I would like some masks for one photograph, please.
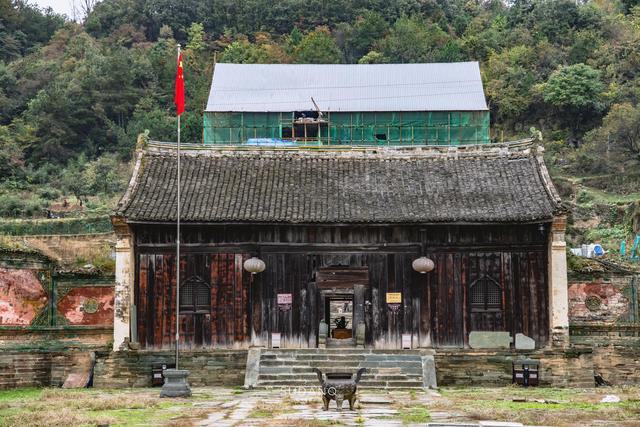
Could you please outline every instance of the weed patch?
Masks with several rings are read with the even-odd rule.
[[[423,423],[430,421],[431,417],[429,412],[426,408],[422,407],[409,407],[400,410],[399,414],[404,424]]]

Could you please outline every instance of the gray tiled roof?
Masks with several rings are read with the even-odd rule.
[[[544,165],[533,149],[513,152],[503,149],[477,153],[469,149],[452,154],[446,151],[377,149],[360,151],[301,151],[186,150],[181,157],[182,185],[182,221],[195,222],[371,223],[489,223],[545,221],[562,210],[559,198],[550,182]],[[130,221],[176,221],[176,150],[164,148],[149,148],[139,154],[137,169],[116,213]]]
[[[388,64],[216,64],[206,110],[213,112],[286,112],[315,109],[311,100],[312,96],[323,112],[445,111],[486,111],[487,107],[478,62],[459,62],[455,63]]]

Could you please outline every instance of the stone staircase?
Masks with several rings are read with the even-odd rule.
[[[361,367],[368,368],[358,385],[363,388],[394,389],[422,389],[430,386],[435,387],[435,368],[433,354],[414,350],[389,350],[343,349],[251,349],[247,361],[245,384],[247,388],[313,387],[318,386],[317,376],[311,369],[318,368],[323,372],[349,372],[354,373]]]

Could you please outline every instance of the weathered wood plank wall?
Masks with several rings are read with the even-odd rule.
[[[205,277],[211,290],[211,307],[208,313],[185,313],[180,316],[184,344],[192,347],[269,345],[269,331],[282,333],[282,347],[316,347],[318,322],[324,317],[324,308],[319,306],[321,295],[315,276],[319,269],[329,267],[364,268],[368,270],[369,283],[363,288],[364,308],[353,315],[365,321],[367,346],[400,348],[402,333],[411,334],[414,346],[467,346],[469,332],[473,330],[507,330],[514,334],[520,331],[532,337],[542,346],[548,341],[546,232],[541,232],[537,224],[514,226],[342,226],[184,226],[181,267],[185,279],[192,276]],[[139,340],[147,347],[170,348],[175,331],[175,280],[174,231],[171,226],[138,225],[135,229],[138,270],[136,281],[136,298]],[[469,288],[479,280],[490,280],[498,285],[501,299],[500,308],[485,312],[471,309]],[[251,254],[258,254],[267,264],[266,272],[252,277],[242,269],[242,262]],[[411,261],[423,253],[435,260],[436,270],[422,276],[411,269]],[[389,312],[385,298],[387,292],[400,292],[402,296],[401,308],[396,314]],[[277,309],[278,293],[292,293],[293,307],[286,311]]]
[[[219,346],[232,346],[248,342],[249,316],[249,299],[250,275],[243,271],[242,262],[245,255],[229,253],[197,254],[191,253],[181,257],[181,277],[184,285],[184,280],[191,277],[199,277],[208,280],[211,296],[211,304],[209,312],[190,312],[184,311],[180,313],[181,345],[188,347]],[[175,254],[146,254],[140,253],[138,257],[138,272],[135,297],[138,317],[138,340],[148,348],[171,348],[175,341],[176,290],[175,269]]]

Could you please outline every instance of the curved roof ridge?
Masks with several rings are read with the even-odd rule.
[[[140,172],[143,158],[145,151],[141,149],[135,151],[135,161],[133,171],[125,192],[121,198],[116,205],[115,212],[120,211],[128,205],[134,192],[138,185],[138,179]]]
[[[452,146],[427,145],[397,146],[329,146],[297,147],[261,147],[242,145],[225,146],[221,145],[181,144],[181,152],[183,156],[223,156],[246,157],[257,156],[265,158],[270,157],[290,157],[294,156],[320,158],[396,158],[443,158],[474,157],[478,158],[501,157],[527,157],[535,153],[534,139],[524,139],[502,143]],[[145,153],[149,155],[176,155],[176,144],[171,142],[150,141],[144,149]]]

